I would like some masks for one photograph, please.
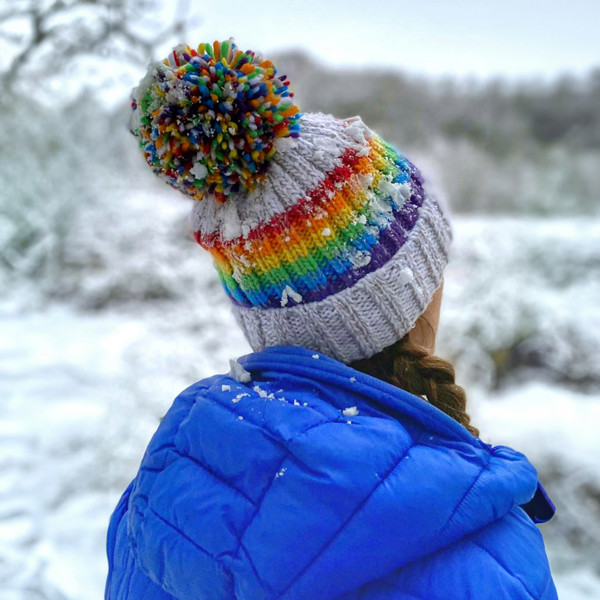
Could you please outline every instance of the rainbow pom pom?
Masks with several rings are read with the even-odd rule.
[[[251,191],[264,176],[268,162],[275,152],[274,141],[281,137],[298,137],[300,112],[293,102],[285,76],[278,76],[274,64],[251,51],[241,52],[231,40],[212,44],[199,44],[197,51],[185,45],[177,46],[166,60],[152,66],[146,76],[133,92],[131,130],[138,139],[147,161],[155,173],[165,177],[168,183],[196,200],[200,200],[209,193],[222,203],[229,195]]]

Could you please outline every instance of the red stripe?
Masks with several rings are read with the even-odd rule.
[[[268,221],[251,230],[247,237],[242,236],[226,241],[221,239],[220,232],[212,232],[208,234],[203,234],[199,231],[193,233],[197,243],[206,248],[217,246],[227,248],[248,240],[252,241],[264,237],[267,231],[282,233],[289,228],[290,222],[305,216],[314,209],[315,205],[327,203],[331,193],[336,191],[335,184],[349,179],[354,173],[353,168],[360,160],[355,149],[347,149],[342,157],[342,163],[331,171],[323,181],[312,191],[308,194],[308,198],[303,198],[296,204],[288,208],[285,212],[276,214]]]

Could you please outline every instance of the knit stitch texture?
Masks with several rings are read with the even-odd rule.
[[[424,311],[441,282],[451,240],[450,224],[441,204],[428,189],[419,170],[394,147],[368,128],[358,116],[346,120],[319,113],[300,113],[291,99],[286,76],[279,76],[273,64],[252,51],[240,52],[232,41],[189,47],[181,44],[163,61],[152,66],[133,94],[132,129],[150,167],[169,184],[195,200],[192,223],[196,241],[211,253],[219,276],[237,318],[254,350],[277,345],[304,346],[345,362],[369,357],[404,336]]]
[[[359,117],[343,120],[321,114],[305,114],[300,120],[301,133],[297,140],[284,139],[269,168],[264,184],[251,194],[232,203],[199,202],[194,208],[193,221],[197,242],[211,252],[224,287],[233,303],[234,312],[254,350],[281,344],[305,346],[346,362],[368,357],[401,338],[411,329],[440,284],[451,238],[450,225],[438,201],[426,191],[421,173],[392,146],[368,129]]]

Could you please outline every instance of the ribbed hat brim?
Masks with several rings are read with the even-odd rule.
[[[281,308],[266,308],[234,306],[234,313],[253,349],[257,351],[276,345],[302,346],[320,352],[346,363],[369,357],[402,338],[408,332],[425,309],[442,280],[443,271],[447,263],[451,232],[449,223],[435,200],[428,196],[419,212],[419,218],[407,241],[391,259],[378,269],[368,274],[351,287],[345,289],[320,301]]]

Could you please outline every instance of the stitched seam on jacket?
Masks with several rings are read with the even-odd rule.
[[[458,544],[465,543],[473,543],[473,545],[479,545],[472,541],[472,536],[477,535],[489,527],[505,519],[507,515],[504,516],[483,526],[483,527],[463,537],[445,544],[429,553],[410,560],[404,563],[390,572],[382,576],[369,580],[353,591],[358,592],[376,583],[384,583],[391,586],[395,591],[397,588],[393,584],[389,583],[389,579],[395,576],[398,572],[410,567],[417,563],[426,559],[430,561],[434,557],[442,553],[449,551]],[[343,594],[331,600],[344,600],[348,592]],[[544,592],[545,593],[551,578],[549,575]],[[408,592],[400,592],[405,595]],[[543,593],[540,598],[544,597]]]
[[[493,554],[487,548],[476,542],[472,539],[470,537],[467,541],[478,547],[489,555],[504,571],[516,580],[517,580],[528,595],[532,600],[539,600],[540,597],[534,595],[528,588],[521,578],[517,575],[511,571]]]
[[[540,599],[542,599],[547,596],[546,595],[550,586],[551,582],[552,584],[553,582],[550,569],[548,566],[548,570],[546,580],[544,585],[543,590],[540,596]]]
[[[296,460],[298,460],[289,449],[280,442],[274,440],[278,445],[286,451],[277,468],[273,472],[273,476],[270,480],[258,502],[255,509],[248,522],[241,532],[238,537],[238,544],[232,562],[238,558],[239,552],[242,546],[244,537],[249,528],[258,514],[265,498],[272,485],[275,480],[275,474],[280,471],[285,461],[293,457]],[[337,422],[337,418],[336,420],[314,423],[297,434],[289,443],[293,443],[299,437],[312,429],[322,425]],[[264,588],[269,588],[259,576],[258,572],[248,552],[246,551],[244,546],[246,557],[258,580]],[[232,571],[232,578],[234,576]]]
[[[383,484],[399,465],[414,445],[410,445],[406,450],[397,460],[388,471],[373,488],[358,504],[344,522],[322,546],[309,562],[305,566],[279,594],[274,600],[279,600],[303,575],[333,542],[355,516],[366,504],[379,487]]]
[[[130,596],[132,586],[134,570],[130,570],[128,574],[129,574],[129,578],[127,584],[127,591],[126,598],[128,599]],[[136,557],[135,557],[132,552],[132,556],[134,564],[135,565],[139,567],[139,565],[137,565],[137,561]]]
[[[152,508],[148,506],[148,510],[157,517],[160,521],[180,535],[196,548],[199,551],[217,563],[224,573],[228,575],[230,584],[233,584],[234,577],[232,572],[226,564],[220,558],[213,555],[205,549],[203,548],[177,527],[158,513]],[[232,585],[231,590],[232,595],[235,599],[234,589]],[[164,591],[168,593],[163,586],[161,585]]]
[[[153,509],[148,506],[148,510],[152,513],[163,523],[168,527],[172,529],[186,539],[196,548],[201,552],[207,555],[218,562],[218,559],[216,559],[207,551],[199,546],[192,540],[167,520],[164,518]],[[160,581],[155,581],[150,575],[149,570],[144,567],[139,561],[137,556],[137,552],[131,552],[132,557],[135,565],[144,576],[156,586],[169,596],[169,598],[174,599],[174,596],[166,590]],[[129,600],[133,578],[133,571],[130,569],[126,599]],[[223,565],[224,570],[228,571],[226,565]],[[235,600],[235,595],[232,590],[233,596]],[[232,573],[231,578],[233,579]]]
[[[246,547],[243,543],[240,542],[240,549],[242,549],[249,564],[258,582],[265,588],[269,587],[262,579],[259,574],[255,565],[254,564]]]
[[[400,567],[391,574],[368,581],[352,591],[346,592],[333,598],[332,600],[355,600],[357,593],[361,593],[371,587],[375,583],[385,586],[387,593],[391,593],[395,592],[400,594],[400,596],[389,596],[392,598],[399,600],[439,600],[430,597],[424,598],[421,596],[416,596],[414,593],[401,590],[389,580],[391,575],[392,575],[404,567]]]
[[[552,575],[549,566],[548,566],[546,579],[541,593],[539,598],[544,598],[549,588],[551,583],[553,583]],[[520,523],[522,522],[520,518],[513,512],[516,508],[524,512],[520,506],[516,506],[508,513],[502,518],[510,518],[515,520]],[[539,532],[539,527],[533,523],[527,515],[526,519],[527,527],[532,528]]]
[[[119,536],[119,530],[123,528],[125,537],[127,542],[127,515],[129,504],[129,498],[131,493],[132,483],[130,483],[123,494],[113,514],[113,519],[118,507],[122,508],[114,536],[109,538],[107,533],[106,548],[106,556],[108,564],[107,582],[110,582],[110,586],[107,586],[106,596],[106,600],[110,600],[112,593],[112,584],[115,568],[115,557],[117,544]],[[128,543],[129,554],[133,557]],[[108,527],[112,527],[112,518],[111,523]],[[112,541],[112,547],[108,546]],[[127,496],[125,500],[125,493]]]
[[[249,522],[239,537],[240,544],[242,543],[245,533],[250,526],[253,520],[259,511],[266,496],[275,478],[275,474],[281,471],[282,466],[286,460],[291,459],[295,460],[304,466],[304,463],[287,447],[282,444],[279,445],[285,450],[285,454],[282,460],[279,464],[277,468],[273,470],[274,475],[265,489],[259,501],[256,505],[256,509]],[[330,421],[313,424],[301,431],[293,438],[289,442],[290,445],[297,440],[300,436],[317,427],[328,424],[338,422],[338,418]]]
[[[202,553],[219,563],[225,572],[230,575],[231,593],[235,599],[234,579],[233,572],[219,559],[214,557],[207,551],[198,545],[185,534],[149,506],[148,501],[148,496],[156,483],[156,476],[151,484],[147,494],[142,494],[136,491],[135,496],[143,498],[146,504],[145,509],[150,511],[161,521],[166,525],[178,533]],[[189,403],[187,410],[182,412],[182,416],[172,437],[173,441],[176,438],[193,407],[200,398],[205,398],[208,388],[202,386]],[[137,553],[137,542],[132,534],[130,536],[130,528],[128,522],[127,529],[127,537],[134,561],[142,573],[152,581],[147,570],[143,567],[138,558]],[[161,446],[152,452],[153,455],[165,449],[175,448],[174,443],[170,442]],[[144,512],[140,512],[139,508],[134,506],[135,511],[141,519],[145,516]],[[156,583],[165,593],[169,594],[160,583]],[[129,512],[130,507],[130,503],[128,499],[127,508]],[[153,468],[147,468],[148,471],[153,471]]]
[[[287,447],[284,442],[278,439],[276,433],[263,424],[257,423],[246,417],[243,418],[252,425],[266,432],[271,436],[270,441],[278,446],[285,451],[288,451]],[[233,415],[239,416],[239,412],[235,411],[234,409],[223,403],[216,401],[214,403]],[[320,421],[309,426],[307,430],[313,427],[323,424],[336,421],[334,420],[329,420],[325,421]],[[300,435],[304,434],[304,430],[300,431],[290,442]]]
[[[468,488],[464,493],[459,502],[457,503],[448,519],[444,525],[440,530],[438,536],[443,536],[452,523],[454,518],[466,499],[474,488],[477,483],[483,474],[488,468],[492,459],[489,455],[486,464],[481,467],[477,475],[471,484]]]
[[[130,552],[134,563],[134,567],[138,569],[142,574],[145,577],[154,585],[159,588],[163,591],[168,595],[171,600],[174,597],[166,591],[159,583],[155,581],[150,577],[148,572],[142,566],[139,562],[137,557],[134,552]],[[129,571],[129,579],[127,589],[127,593],[124,599],[129,600],[131,597],[131,587],[132,587],[134,571],[131,568]],[[107,600],[111,600],[110,598]]]
[[[172,451],[184,460],[188,460],[210,474],[210,475],[241,496],[253,506],[255,506],[255,502],[243,492],[234,486],[200,460],[190,455],[184,453],[175,446],[174,445]]]
[[[148,507],[148,510],[160,520],[163,524],[172,529],[191,544],[199,551],[217,562],[220,562],[219,559],[203,548],[199,545],[186,534],[176,526],[164,517],[158,513],[154,508]]]
[[[276,473],[280,471],[283,464],[291,457],[297,460],[282,441],[278,440],[275,433],[263,425],[255,423],[248,418],[249,423],[265,431],[271,436],[269,441],[285,452],[279,465],[273,472]],[[235,551],[233,561],[238,557],[243,537],[258,513],[264,499],[274,480],[274,475],[265,489],[257,504],[253,503],[255,510],[248,523],[238,536],[238,545]],[[196,544],[174,526],[148,506],[147,506],[157,517],[180,534],[196,547],[221,564],[230,573],[232,585],[232,596],[235,596],[234,573],[221,561],[217,558],[213,557],[206,551]],[[184,422],[200,397],[205,398],[208,387],[203,389],[194,398],[190,405],[189,410],[184,413],[173,435],[173,440],[177,437]],[[290,442],[311,429],[318,426],[333,422],[336,420],[315,422],[297,434]],[[235,415],[239,415],[239,413],[221,402],[215,401],[214,404]],[[160,450],[171,449],[180,454],[173,443],[161,445],[153,454]],[[258,573],[247,552],[246,556],[261,585],[266,588],[265,583],[258,577]],[[138,564],[137,551],[132,554],[136,563],[146,575],[146,571]],[[147,494],[137,494],[137,496],[147,498]],[[154,471],[154,469],[147,467],[143,470]],[[150,487],[149,494],[154,485],[155,479]],[[130,544],[134,549],[137,544]],[[230,487],[235,490],[232,486],[223,481]],[[314,411],[321,415],[321,411]]]
[[[462,540],[457,540],[441,547],[429,553],[410,560],[395,568],[388,573],[365,582],[356,589],[353,592],[360,592],[366,588],[371,586],[375,583],[383,583],[391,589],[397,592],[397,587],[388,580],[393,577],[394,577],[396,573],[416,563],[425,559],[430,559],[439,554],[446,551],[454,545],[460,542]],[[346,595],[351,592],[345,592],[343,595],[337,596],[331,600],[344,600]],[[402,591],[401,594],[407,594],[411,597],[413,597],[411,593]],[[418,600],[425,600],[421,598],[415,597]],[[427,600],[432,600],[434,599],[428,598]]]

